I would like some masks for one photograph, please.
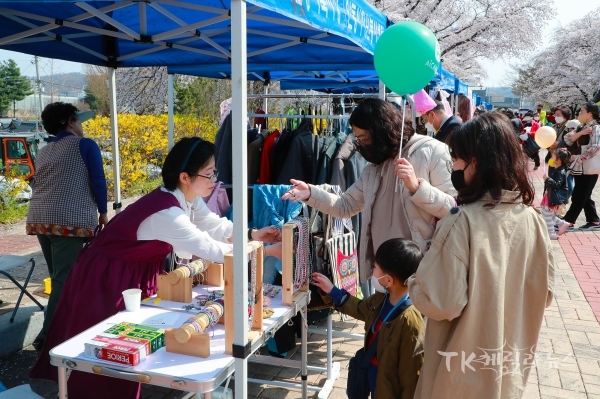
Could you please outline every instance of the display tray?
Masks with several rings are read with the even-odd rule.
[[[51,363],[56,366],[89,372],[93,372],[92,367],[96,365],[136,375],[142,375],[150,377],[149,383],[156,385],[200,392],[208,392],[216,388],[233,370],[234,357],[224,353],[225,334],[223,325],[217,325],[208,331],[211,336],[211,355],[207,358],[196,357],[167,352],[164,347],[149,356],[142,362],[135,366],[127,366],[86,357],[84,353],[84,343],[114,325],[126,321],[139,324],[143,324],[150,320],[161,319],[161,315],[172,314],[177,315],[163,318],[173,320],[167,327],[177,328],[189,318],[189,314],[156,307],[143,307],[137,312],[120,312],[52,349],[50,353]]]
[[[282,305],[282,291],[280,286],[279,291],[274,298],[271,298],[271,306],[264,306],[264,308],[271,308],[274,312],[271,317],[263,320],[264,331],[268,330],[274,326],[275,326],[279,319],[287,315],[290,311],[290,307]],[[197,305],[197,301],[195,299],[190,303],[186,303],[171,301],[161,300],[157,303],[153,303],[156,298],[155,294],[151,299],[142,303],[143,307],[159,308],[188,313],[192,314],[196,314],[200,311],[196,309],[185,310],[185,306],[191,304]],[[217,287],[201,285],[193,286],[193,298],[200,294],[209,294],[213,291],[222,291],[223,287]]]

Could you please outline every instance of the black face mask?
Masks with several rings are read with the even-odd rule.
[[[384,162],[390,158],[386,154],[376,150],[372,144],[367,146],[361,145],[363,144],[355,143],[357,151],[361,154],[366,161],[374,164],[378,165]]]
[[[467,163],[464,169],[460,170],[453,170],[451,173],[451,181],[454,187],[457,191],[459,191],[467,186],[465,182],[464,174],[464,170],[468,167],[469,163]]]

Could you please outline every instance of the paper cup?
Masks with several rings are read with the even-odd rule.
[[[122,292],[123,298],[124,298],[125,306],[126,310],[132,312],[140,310],[141,298],[141,289],[129,289]]]

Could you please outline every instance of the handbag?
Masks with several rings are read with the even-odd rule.
[[[534,155],[540,151],[540,146],[530,137],[528,137],[525,141],[523,145],[524,152],[525,152],[528,157],[530,157]]]
[[[362,348],[357,351],[354,357],[351,358],[349,362],[349,366],[346,393],[349,399],[368,399],[370,391],[367,370],[372,360],[376,355],[378,341],[379,335],[377,335],[371,344],[366,349]],[[409,298],[390,315],[389,319],[393,320],[396,315],[403,313],[406,309],[412,305],[412,303]]]
[[[597,151],[591,158],[582,160],[583,174],[588,175],[593,175],[600,174],[600,157]],[[587,151],[589,145],[581,145],[582,155]]]

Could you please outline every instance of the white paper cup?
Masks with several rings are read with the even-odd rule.
[[[125,306],[126,310],[132,312],[140,310],[141,298],[141,289],[129,289],[122,292],[123,298],[124,298]]]

